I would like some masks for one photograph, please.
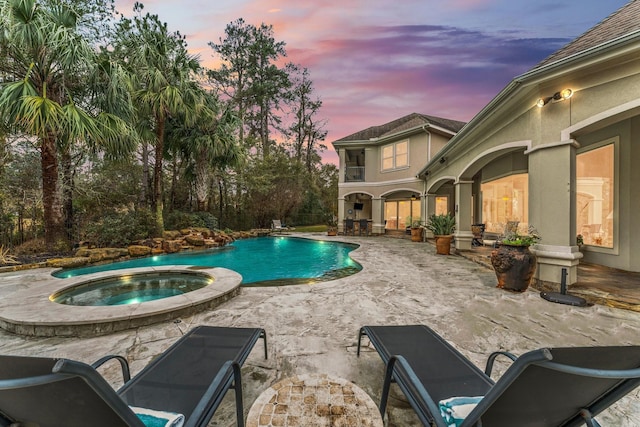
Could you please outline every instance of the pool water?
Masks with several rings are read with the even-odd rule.
[[[49,297],[51,301],[62,304],[81,306],[110,306],[140,303],[184,294],[205,287],[214,281],[211,277],[197,274],[173,273],[144,273],[142,274],[115,276],[104,279],[91,281],[85,284],[76,286],[53,295]]]
[[[356,273],[361,270],[361,266],[350,258],[349,253],[359,245],[345,243],[324,241],[282,236],[283,237],[264,237],[240,240],[222,248],[140,258],[100,265],[70,269],[64,269],[54,273],[54,277],[65,278],[104,271],[127,268],[174,265],[192,265],[204,267],[224,267],[240,273],[243,278],[242,284],[246,286],[269,286],[308,283],[330,280]]]

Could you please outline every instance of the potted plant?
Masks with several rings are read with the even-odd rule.
[[[423,239],[423,233],[422,222],[419,220],[415,220],[411,219],[410,221],[411,225],[411,238],[412,242],[421,242]]]
[[[426,227],[429,230],[433,233],[436,241],[436,254],[450,255],[450,247],[453,236],[453,232],[455,231],[455,217],[450,214],[439,214],[441,215],[432,214],[429,218]]]
[[[576,242],[579,249],[581,251],[584,244],[584,239],[582,234],[578,234],[576,238]]]
[[[524,292],[530,284],[536,269],[537,263],[537,258],[528,248],[537,242],[541,239],[536,230],[533,226],[529,226],[526,234],[521,234],[517,229],[506,231],[503,236],[499,239],[499,246],[491,254],[491,262],[496,274],[498,281],[497,287],[508,290],[519,292]]]
[[[337,234],[337,222],[336,217],[332,215],[327,221],[327,235],[330,236],[336,236]]]

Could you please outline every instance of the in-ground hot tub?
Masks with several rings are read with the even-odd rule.
[[[42,273],[47,279],[38,278],[30,283],[23,283],[23,289],[9,294],[0,300],[0,327],[10,332],[22,335],[47,337],[58,336],[96,336],[180,318],[213,308],[239,294],[242,276],[236,272],[225,268],[214,267],[172,266],[136,268],[102,272],[65,279],[52,278],[49,273]],[[154,288],[157,275],[171,277],[188,275],[188,282],[196,283],[204,279],[206,286],[176,295],[142,301],[134,301],[130,298],[122,298],[129,303],[113,305],[75,305],[56,303],[50,298],[70,292],[90,290],[97,285],[104,285],[105,280],[118,283],[124,277],[137,277],[146,288]]]
[[[49,297],[51,301],[62,304],[82,306],[111,306],[141,303],[185,294],[200,289],[213,283],[214,280],[212,276],[195,272],[183,272],[171,271],[169,272],[145,272],[133,274],[123,274],[102,279],[90,280],[74,286],[60,290]]]

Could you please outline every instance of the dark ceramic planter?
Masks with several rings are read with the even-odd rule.
[[[491,262],[496,274],[498,281],[497,287],[516,292],[522,292],[526,291],[531,282],[537,266],[537,260],[534,254],[531,253],[528,246],[519,246],[504,244],[491,252]]]

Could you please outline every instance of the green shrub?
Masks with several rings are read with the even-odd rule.
[[[105,215],[101,222],[92,223],[87,226],[87,239],[93,243],[100,247],[122,247],[127,246],[135,241],[146,239],[153,236],[155,225],[154,217],[149,210],[143,209],[124,213],[113,213]]]
[[[32,239],[27,241],[15,248],[15,252],[19,255],[31,255],[48,252],[47,250],[44,238],[38,238]]]
[[[213,230],[218,228],[218,220],[214,215],[208,212],[188,212],[172,211],[174,212],[167,213],[164,218],[164,225],[166,230],[177,230],[191,228],[195,227],[206,228]]]

